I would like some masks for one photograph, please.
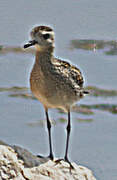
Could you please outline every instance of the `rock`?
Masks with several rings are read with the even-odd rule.
[[[41,156],[39,157],[36,156],[32,154],[32,153],[25,149],[21,147],[14,145],[13,146],[9,145],[4,142],[0,140],[0,145],[4,145],[9,146],[14,149],[17,154],[18,158],[18,159],[23,160],[23,163],[25,167],[33,167],[38,166],[43,163],[47,162],[49,159],[50,158],[44,157],[46,158],[41,158]]]
[[[81,166],[79,166],[74,163],[71,164],[74,166],[74,170],[73,168],[70,172],[69,164],[63,161],[57,164],[53,161],[50,160],[48,161],[47,162],[35,167],[31,167],[30,162],[29,165],[30,169],[26,167],[24,161],[18,158],[18,155],[13,148],[5,145],[0,145],[0,180],[96,180],[92,173],[88,168]],[[28,155],[30,156],[30,154],[28,151]]]
[[[49,159],[45,157],[45,158],[38,157],[34,155],[27,150],[18,146],[14,146],[16,145],[12,146],[11,146],[15,151],[17,153],[18,159],[19,159],[23,160],[24,166],[27,167],[33,167],[41,165],[43,163],[47,162]]]

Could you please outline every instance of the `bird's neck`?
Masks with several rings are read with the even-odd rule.
[[[54,47],[50,46],[52,47],[38,49],[36,52],[36,62],[35,63],[40,66],[43,66],[51,63],[52,55],[53,57]]]

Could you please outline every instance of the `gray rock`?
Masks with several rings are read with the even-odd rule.
[[[78,166],[77,164],[73,163],[72,164],[74,168],[70,172],[69,164],[63,161],[57,164],[53,161],[50,160],[48,161],[47,162],[35,167],[30,167],[38,164],[38,160],[34,158],[34,160],[32,154],[26,150],[22,150],[22,148],[15,146],[14,150],[12,147],[11,147],[4,145],[0,145],[0,180],[96,180],[92,173],[92,171],[87,168],[82,166]],[[26,159],[30,159],[30,155],[32,160],[27,163],[28,162],[24,162],[25,157],[25,153],[27,157]],[[17,156],[19,156],[23,157],[22,160]],[[23,153],[23,156],[21,156],[21,152]],[[15,152],[19,152],[19,155]],[[33,162],[32,164],[29,162]]]
[[[38,166],[48,161],[50,159],[45,157],[41,158],[41,156],[39,157],[36,156],[32,154],[32,153],[25,149],[21,147],[15,145],[11,146],[13,145],[9,145],[4,142],[0,140],[0,145],[4,145],[9,146],[14,149],[17,154],[18,158],[18,159],[23,160],[25,168],[26,167],[33,167]]]
[[[17,153],[18,159],[19,159],[23,160],[25,168],[26,167],[33,167],[41,165],[43,163],[47,162],[49,159],[45,157],[46,158],[41,158],[34,155],[27,150],[18,146],[14,146],[16,145],[12,146],[11,146],[15,151]]]

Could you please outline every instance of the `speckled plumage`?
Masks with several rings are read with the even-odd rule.
[[[66,62],[58,59],[54,58],[52,53],[45,52],[41,51],[43,52],[38,52],[36,56],[36,61],[32,71],[30,80],[31,88],[31,89],[33,93],[42,103],[45,107],[50,108],[61,108],[65,110],[67,110],[71,106],[78,100],[83,96],[83,78],[81,74],[80,70]]]
[[[31,36],[32,40],[27,44],[23,47],[26,48],[30,46],[35,45],[36,51],[36,57],[34,65],[31,73],[30,80],[31,90],[32,92],[36,97],[43,105],[45,109],[46,117],[47,121],[47,125],[49,136],[50,153],[49,156],[53,160],[53,156],[51,140],[51,124],[49,120],[48,111],[49,108],[60,108],[65,110],[68,114],[67,138],[65,157],[64,160],[68,162],[72,168],[74,168],[73,167],[68,159],[68,146],[70,131],[71,126],[70,123],[70,109],[74,103],[78,101],[81,98],[87,93],[83,88],[83,78],[81,73],[79,69],[76,67],[67,62],[57,58],[53,56],[54,48],[54,34],[53,30],[49,27],[45,26],[39,26],[34,28],[31,32]]]

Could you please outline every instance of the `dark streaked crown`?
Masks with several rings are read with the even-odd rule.
[[[51,28],[47,26],[38,26],[34,28],[35,30],[36,31],[40,31],[38,30],[43,31],[53,31],[52,28]]]
[[[36,34],[36,33],[45,31],[46,32],[53,32],[52,28],[51,28],[47,26],[38,26],[34,28],[33,28],[31,32],[31,35]]]

